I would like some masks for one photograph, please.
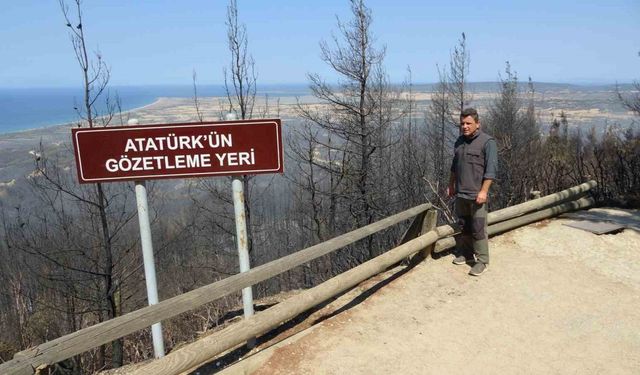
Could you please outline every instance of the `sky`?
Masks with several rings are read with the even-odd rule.
[[[437,66],[447,66],[451,53],[464,31],[470,56],[470,81],[496,81],[508,61],[523,81],[529,77],[539,82],[590,83],[624,83],[640,79],[640,0],[567,1],[563,0],[512,1],[368,0],[367,4],[373,15],[372,33],[378,46],[386,46],[385,68],[393,82],[401,82],[407,77],[407,67],[411,67],[413,83],[428,83],[437,81]],[[111,85],[159,85],[168,84],[191,85],[193,70],[197,72],[198,84],[218,84],[223,82],[223,67],[229,63],[225,24],[227,0],[83,0],[84,28],[89,49],[100,52],[111,69]],[[345,21],[351,18],[348,0],[238,0],[239,20],[247,26],[250,53],[255,60],[259,84],[284,84],[307,83],[307,73],[317,73],[332,82],[337,77],[320,58],[319,42],[323,40],[330,42],[337,29],[336,17]],[[67,29],[57,0],[0,0],[0,87],[73,87],[81,84],[81,73],[74,56]]]

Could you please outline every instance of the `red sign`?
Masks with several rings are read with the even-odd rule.
[[[271,173],[283,173],[283,154],[281,130],[281,121],[277,119],[194,123],[71,129],[79,181],[84,183],[171,178],[199,177],[225,175]]]

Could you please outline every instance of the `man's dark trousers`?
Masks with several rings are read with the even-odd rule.
[[[486,204],[479,205],[473,200],[457,197],[455,204],[456,215],[462,228],[462,233],[459,238],[458,248],[463,252],[458,255],[464,255],[468,260],[473,258],[473,254],[475,254],[477,261],[481,262],[485,264],[489,264],[488,238],[487,231],[487,213]]]

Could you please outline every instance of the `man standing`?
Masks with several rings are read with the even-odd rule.
[[[451,173],[448,191],[450,197],[456,196],[455,207],[456,215],[462,228],[457,256],[452,263],[458,265],[467,264],[472,265],[469,275],[478,276],[485,271],[489,262],[489,257],[487,227],[487,212],[486,205],[489,189],[496,176],[497,166],[497,149],[495,140],[481,130],[478,112],[472,108],[465,108],[460,115],[460,126],[462,135],[455,142],[455,152],[451,168]]]

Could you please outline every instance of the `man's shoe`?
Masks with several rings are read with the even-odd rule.
[[[487,265],[481,262],[476,262],[474,266],[471,269],[469,273],[469,275],[475,276],[479,276],[480,275],[487,269]]]
[[[460,255],[454,259],[452,263],[456,265],[471,264],[475,261],[472,259],[468,260],[464,255]]]

